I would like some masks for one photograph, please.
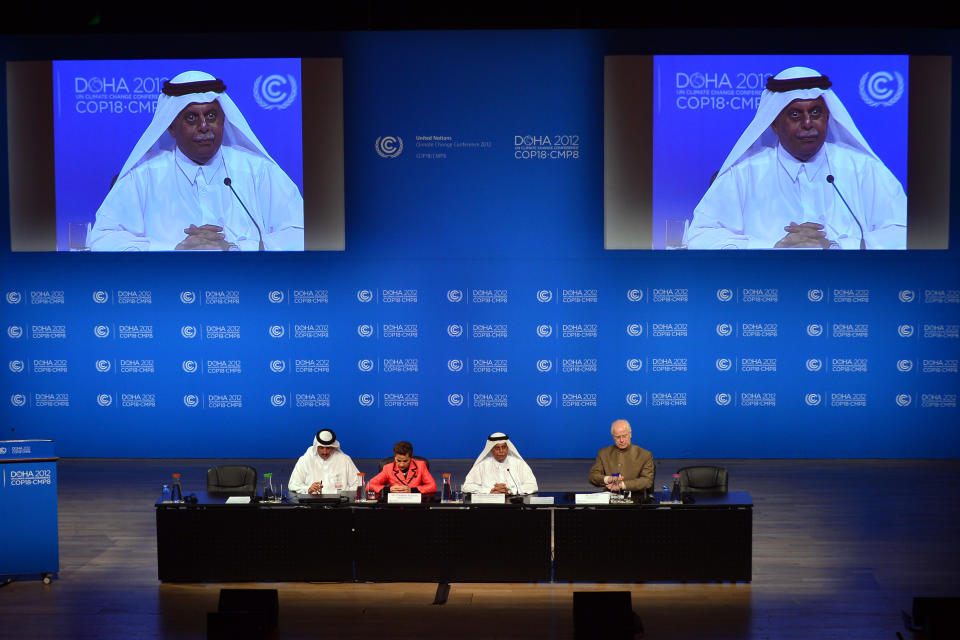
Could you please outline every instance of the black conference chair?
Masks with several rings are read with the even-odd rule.
[[[379,467],[379,471],[382,471],[384,466],[393,462],[394,462],[394,456],[382,459],[378,463]],[[424,463],[428,471],[430,470],[430,463],[428,459],[418,456],[413,456],[413,459]]]
[[[680,477],[680,488],[682,494],[726,494],[728,490],[728,473],[725,468],[716,466],[688,466],[678,470]]]
[[[256,492],[257,478],[257,473],[254,467],[247,465],[220,465],[209,468],[207,472],[207,493],[223,496],[254,496]]]

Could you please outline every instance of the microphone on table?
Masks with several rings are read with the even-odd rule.
[[[257,229],[260,240],[259,241],[259,251],[264,251],[264,246],[261,229],[252,216],[232,186],[232,182],[229,177],[225,177],[223,182],[232,192]]]
[[[831,184],[857,224],[861,233],[860,248],[861,250],[865,249],[864,231],[862,226],[838,188],[835,183],[835,179],[833,175],[826,175],[826,181]]]
[[[517,494],[523,493],[521,491],[520,485],[517,482],[515,478],[512,474],[510,468],[507,468],[506,470],[508,474],[514,483],[517,490]]]

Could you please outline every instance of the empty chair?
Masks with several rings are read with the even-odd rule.
[[[247,465],[220,465],[209,468],[207,472],[207,492],[224,496],[252,496],[256,494],[257,474],[255,467]]]
[[[681,493],[694,494],[725,494],[728,490],[728,473],[725,468],[716,466],[690,466],[679,469]]]

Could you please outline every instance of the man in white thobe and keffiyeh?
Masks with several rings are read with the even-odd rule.
[[[901,184],[872,150],[831,88],[830,80],[815,70],[804,67],[791,67],[770,78],[762,94],[757,114],[727,157],[705,195],[695,209],[693,217],[683,242],[689,249],[778,248],[906,249],[907,199]]]
[[[152,121],[126,161],[98,211],[86,244],[93,251],[242,250],[304,250],[303,199],[296,185],[267,153],[226,91],[223,81],[201,71],[186,71],[165,83]]]
[[[463,493],[488,493],[527,494],[537,492],[538,488],[533,472],[520,455],[506,434],[498,432],[489,436],[484,449],[467,475],[462,486]]]
[[[291,474],[288,485],[290,491],[313,494],[328,493],[336,493],[340,491],[354,490],[359,486],[358,471],[350,456],[342,452],[339,442],[333,430],[323,429],[316,433],[313,443],[298,460]]]

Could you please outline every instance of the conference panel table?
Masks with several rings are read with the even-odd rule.
[[[555,504],[480,505],[432,502],[416,505],[369,503],[322,504],[297,502],[227,504],[224,498],[198,492],[196,504],[157,503],[158,578],[163,581],[401,581],[466,582],[705,580],[750,581],[752,558],[752,502],[747,492],[733,492],[721,496],[698,497],[693,504],[640,504],[574,505],[571,493],[539,494],[554,497]]]

